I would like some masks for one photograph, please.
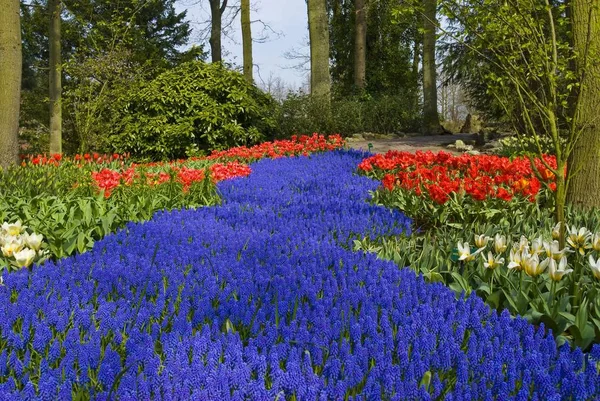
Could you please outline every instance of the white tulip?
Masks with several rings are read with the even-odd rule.
[[[20,238],[14,240],[10,242],[5,243],[1,248],[2,254],[7,257],[12,257],[15,253],[20,251],[23,247],[24,246],[22,241]]]
[[[482,248],[486,247],[488,242],[489,242],[490,238],[484,234],[480,234],[482,235],[475,235],[475,237],[474,241],[477,248]]]
[[[557,282],[561,280],[564,275],[573,272],[573,269],[566,269],[567,265],[567,259],[564,255],[557,264],[556,259],[550,258],[545,260],[549,260],[549,274],[552,280]]]
[[[590,256],[589,254],[589,259],[588,259],[590,267],[594,276],[598,279],[600,279],[600,257],[596,262],[591,254]]]
[[[38,234],[32,233],[34,234],[30,234],[25,237],[25,242],[29,248],[33,249],[34,250],[39,250],[42,244],[44,238],[42,234]]]
[[[15,253],[14,252],[14,257],[18,266],[21,267],[28,267],[32,264],[34,259],[36,255],[36,251],[28,248],[25,248],[20,251]]]
[[[4,222],[2,225],[2,230],[7,234],[11,236],[17,236],[23,232],[23,231],[26,227],[22,225],[21,221],[20,220],[15,223],[9,224],[11,223]]]
[[[549,263],[548,259],[544,260],[543,263],[540,263],[538,255],[534,253],[534,255],[523,258],[523,268],[528,275],[532,277],[536,277],[542,273],[545,270]]]
[[[483,254],[481,255],[484,260],[484,266],[489,269],[494,269],[504,264],[504,258],[497,258],[491,253],[493,252],[488,252],[487,258],[487,260]]]
[[[494,246],[495,252],[499,254],[503,252],[507,249],[507,241],[505,236],[498,234],[496,234],[494,238]]]

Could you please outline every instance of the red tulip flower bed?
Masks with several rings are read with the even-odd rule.
[[[294,136],[289,140],[279,140],[271,142],[267,142],[251,147],[238,147],[223,151],[215,151],[208,157],[179,160],[169,163],[149,163],[142,165],[134,165],[121,171],[105,168],[97,172],[92,172],[92,177],[96,185],[100,190],[104,190],[105,197],[109,197],[114,189],[121,184],[130,185],[135,181],[140,179],[139,169],[150,168],[164,169],[158,173],[146,172],[146,185],[158,185],[169,181],[172,177],[183,186],[183,191],[187,192],[192,184],[204,180],[208,171],[211,181],[215,183],[232,178],[249,176],[251,169],[246,163],[264,158],[276,158],[295,155],[307,155],[315,152],[331,150],[341,148],[345,142],[340,135],[326,136],[315,134],[311,136]],[[186,162],[207,162],[209,166],[202,168],[190,168],[185,166]]]
[[[529,159],[523,158],[510,159],[503,157],[484,155],[468,155],[454,156],[448,153],[417,152],[413,154],[406,152],[391,151],[385,154],[377,154],[362,161],[359,165],[359,170],[367,175],[381,180],[384,188],[390,191],[400,189],[411,192],[419,196],[425,195],[438,204],[445,204],[455,193],[479,201],[498,199],[510,202],[515,196],[534,202],[544,183],[552,190],[555,190],[554,176],[539,159],[533,160],[540,175],[534,173]],[[544,160],[552,167],[556,166],[555,158],[551,156],[544,156]]]
[[[190,186],[195,182],[202,182],[206,177],[206,169],[198,169],[183,167],[173,166],[169,166],[169,171],[162,171],[157,173],[145,172],[146,179],[145,183],[150,186],[159,185],[170,181],[172,177],[181,184],[184,192],[189,191]],[[139,166],[133,166],[121,172],[105,168],[98,172],[92,172],[92,177],[96,185],[99,189],[104,191],[104,196],[108,198],[116,187],[122,184],[127,185],[132,185],[135,181],[140,179]],[[231,178],[248,176],[252,171],[249,166],[236,162],[229,163],[216,163],[211,165],[207,168],[212,182],[215,183]]]
[[[206,158],[212,160],[219,159],[236,160],[245,162],[249,162],[265,158],[269,158],[273,159],[282,157],[298,155],[308,155],[312,153],[338,149],[344,146],[344,139],[338,134],[331,135],[327,137],[315,133],[311,136],[303,135],[299,136],[293,135],[290,140],[278,140],[271,142],[266,142],[250,147],[241,146],[222,151],[216,151]]]

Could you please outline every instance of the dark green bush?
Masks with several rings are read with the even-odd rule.
[[[275,103],[271,97],[245,81],[241,74],[227,69],[221,65],[196,61],[183,64],[161,74],[153,80],[133,89],[120,102],[119,114],[114,116],[114,128],[106,143],[108,152],[129,153],[135,158],[149,160],[163,160],[183,157],[188,153],[255,144],[266,137],[271,137],[275,128]]]
[[[279,125],[282,137],[297,134],[309,134],[314,132],[325,133],[339,133],[346,136],[356,133],[368,132],[381,133],[397,133],[403,131],[412,131],[418,128],[419,111],[415,109],[412,100],[403,95],[334,99],[331,103],[331,110],[329,114],[326,107],[305,94],[290,94],[282,104],[279,119]]]

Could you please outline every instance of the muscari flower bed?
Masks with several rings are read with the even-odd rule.
[[[129,224],[127,228],[98,242],[90,252],[8,275],[0,292],[0,399],[239,400],[402,400],[413,399],[480,400],[593,400],[600,394],[599,346],[587,354],[564,347],[558,350],[552,337],[521,319],[493,312],[476,296],[458,299],[442,284],[428,284],[414,273],[368,254],[350,251],[352,237],[410,234],[410,220],[399,212],[367,204],[368,190],[375,190],[379,183],[353,173],[364,154],[338,151],[313,156],[265,160],[253,164],[251,176],[220,183],[224,205],[195,210],[160,212],[149,223]]]

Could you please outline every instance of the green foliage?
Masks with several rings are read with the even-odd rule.
[[[118,115],[117,100],[123,98],[131,88],[144,79],[150,79],[161,71],[150,65],[144,68],[131,62],[133,54],[124,48],[119,48],[104,53],[93,58],[73,59],[65,64],[64,71],[68,78],[67,84],[63,94],[64,124],[65,129],[64,140],[66,153],[83,153],[95,151],[99,151],[102,144],[106,139],[106,135],[111,129]]]
[[[535,138],[530,136],[526,137],[511,136],[499,140],[501,147],[497,153],[502,156],[510,157],[523,156],[538,156],[539,150]],[[544,154],[554,154],[555,150],[554,145],[551,139],[547,137],[542,137],[538,136],[538,141]],[[560,142],[563,142],[564,147],[564,140],[562,137]]]
[[[373,96],[387,95],[393,96],[400,92],[405,96],[410,96],[415,101],[418,85],[418,77],[414,76],[411,66],[412,60],[411,46],[414,39],[416,30],[415,19],[406,19],[399,23],[392,15],[397,2],[390,0],[368,1],[367,23],[366,70],[366,92]],[[355,12],[354,1],[333,0],[329,2],[330,14],[330,49],[332,84],[337,93],[343,97],[357,94],[354,85],[354,64]]]
[[[105,145],[110,152],[131,153],[133,157],[155,160],[173,159],[183,157],[188,149],[203,150],[223,149],[234,146],[254,144],[273,133],[275,126],[274,109],[275,104],[272,98],[246,82],[241,74],[227,69],[219,64],[208,64],[201,62],[189,62],[160,74],[156,79],[132,88],[120,101],[118,109],[113,112],[113,127]]]
[[[92,167],[78,167],[74,164],[66,163],[60,166],[16,167],[0,172],[0,191],[3,195],[0,199],[0,221],[14,222],[21,219],[35,233],[42,234],[52,257],[59,258],[89,250],[97,240],[124,227],[127,222],[136,222],[149,220],[156,211],[218,204],[220,200],[215,187],[208,176],[204,181],[192,184],[188,191],[183,191],[182,184],[173,179],[161,185],[149,186],[145,180],[140,178],[131,185],[121,185],[114,189],[110,197],[106,198],[92,185],[90,175]]]
[[[296,134],[309,134],[314,132],[331,133],[339,133],[344,136],[356,133],[370,132],[379,133],[395,133],[417,129],[419,116],[410,98],[399,95],[391,96],[384,95],[377,97],[364,96],[360,98],[349,98],[335,99],[331,101],[331,113],[329,119],[321,105],[309,96],[301,94],[290,94],[282,104],[279,119],[280,132],[284,137]]]
[[[394,261],[401,267],[409,266],[430,281],[443,283],[455,291],[457,295],[476,293],[492,307],[499,310],[507,309],[514,315],[521,315],[536,326],[543,323],[547,329],[551,329],[559,344],[567,342],[585,349],[593,342],[600,342],[600,303],[597,296],[600,290],[600,282],[592,273],[587,260],[588,254],[598,257],[597,243],[588,235],[582,254],[575,252],[567,253],[568,267],[575,270],[556,283],[549,278],[548,270],[535,278],[518,269],[507,269],[513,244],[522,241],[522,235],[530,241],[540,237],[549,242],[555,237],[552,205],[542,206],[538,203],[512,201],[496,209],[487,202],[477,205],[464,205],[464,211],[451,200],[434,210],[418,211],[418,197],[413,195],[413,203],[407,198],[382,197],[380,193],[373,198],[374,202],[388,206],[400,208],[408,214],[412,212],[421,219],[416,221],[416,231],[411,237],[365,238],[354,241],[354,249],[377,253],[380,258]],[[497,234],[506,237],[507,249],[497,252],[493,240],[485,240],[486,248],[471,260],[458,261],[458,244],[470,243],[472,253],[478,249],[474,244],[475,235],[483,235],[492,238]],[[566,211],[566,221],[575,228],[584,227],[597,233],[600,228],[600,211],[585,212],[569,207]],[[489,252],[497,259],[504,258],[500,266],[491,269],[484,266]],[[542,249],[539,260],[544,259],[546,250]],[[529,242],[529,252],[533,252]]]
[[[132,0],[120,1],[90,0],[78,1],[64,0],[63,5],[62,21],[63,95],[63,148],[66,153],[96,151],[107,128],[111,125],[112,101],[133,85],[133,81],[151,79],[166,69],[187,61],[196,60],[205,56],[201,47],[195,47],[181,52],[181,47],[187,44],[191,30],[185,12],[176,13],[174,0],[160,1]],[[23,43],[23,82],[21,116],[21,141],[27,144],[26,153],[48,152],[48,57],[48,33],[49,19],[46,0],[33,0],[21,5],[21,23]]]

